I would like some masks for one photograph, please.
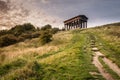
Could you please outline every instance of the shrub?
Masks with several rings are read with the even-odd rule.
[[[29,64],[25,67],[21,69],[19,69],[12,74],[11,74],[5,78],[5,80],[9,80],[7,79],[12,80],[42,80],[44,76],[42,75],[44,74],[42,66],[36,61],[32,61],[34,62],[27,63]]]
[[[60,32],[59,28],[52,28],[51,33],[54,34],[58,32],[59,30]]]
[[[40,32],[35,32],[31,34],[32,38],[36,38],[40,36]]]
[[[22,34],[23,33],[30,32],[31,31],[35,31],[35,27],[31,24],[29,23],[28,23],[21,25],[17,25],[8,31],[10,32],[16,36],[18,36]]]
[[[2,36],[8,34],[8,30],[0,30],[0,36]]]
[[[29,33],[30,34],[26,33],[24,33],[20,36],[24,38],[24,40],[27,39],[32,39],[32,35]]]
[[[16,43],[18,40],[16,36],[15,38],[15,36],[11,34],[6,34],[8,35],[5,35],[1,37],[0,38],[0,47],[6,46]]]
[[[42,30],[47,30],[52,28],[52,26],[48,24],[48,25],[43,26],[41,29]]]
[[[45,30],[47,31],[43,31],[41,32],[40,41],[42,45],[43,45],[51,41],[52,34],[51,34],[49,30]]]
[[[22,59],[18,59],[14,61],[8,64],[7,64],[0,66],[0,76],[6,74],[12,70],[12,69],[16,69],[24,66],[24,65],[28,62]]]

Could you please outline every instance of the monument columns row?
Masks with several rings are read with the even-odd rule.
[[[67,30],[79,28],[87,28],[87,21],[77,20],[70,22],[65,24],[65,29]]]

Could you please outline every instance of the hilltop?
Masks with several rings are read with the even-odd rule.
[[[25,39],[25,40],[15,44],[9,46],[3,47],[0,48],[0,80],[97,80],[95,79],[101,80],[105,80],[104,76],[100,73],[99,69],[93,64],[93,58],[95,55],[94,51],[91,50],[93,46],[98,48],[100,52],[104,54],[104,57],[110,60],[114,63],[120,68],[120,23],[113,23],[115,24],[110,24],[88,29],[79,29],[68,31],[60,31],[55,34],[53,34],[52,39],[49,43],[42,45],[39,44],[39,37],[29,39]],[[120,76],[115,72],[107,65],[105,63],[103,60],[103,56],[98,58],[100,59],[99,60],[103,66],[104,70],[112,76],[114,80],[119,80]]]

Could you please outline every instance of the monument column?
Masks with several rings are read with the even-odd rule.
[[[68,24],[66,24],[66,28],[68,31]]]
[[[83,28],[83,21],[81,19],[81,28]]]
[[[86,26],[86,22],[84,20],[84,29]]]
[[[67,25],[65,23],[64,27],[65,25],[65,30],[67,30]]]
[[[81,26],[81,20],[79,18],[79,29]]]
[[[69,31],[69,23],[67,23],[67,28]]]
[[[71,23],[69,21],[69,29],[71,29]]]
[[[77,29],[79,26],[79,22],[77,18]]]
[[[86,22],[86,29],[87,27],[87,20]]]
[[[85,24],[83,20],[83,28],[85,28]]]
[[[73,24],[75,30],[75,21],[73,21]]]
[[[82,21],[81,19],[81,24],[80,28],[82,28]]]
[[[77,29],[77,20],[75,20],[75,26]]]
[[[85,28],[85,22],[83,20],[83,28]]]

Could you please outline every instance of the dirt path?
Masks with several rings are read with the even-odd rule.
[[[98,58],[101,56],[104,56],[98,51],[96,51],[94,56],[93,59],[93,63],[98,69],[102,76],[107,80],[114,80],[110,74],[105,71],[105,69],[104,69],[102,64],[100,63]]]
[[[114,63],[110,60],[105,57],[101,59],[109,66],[110,70],[111,69],[118,74],[119,77],[120,75],[120,68]]]

